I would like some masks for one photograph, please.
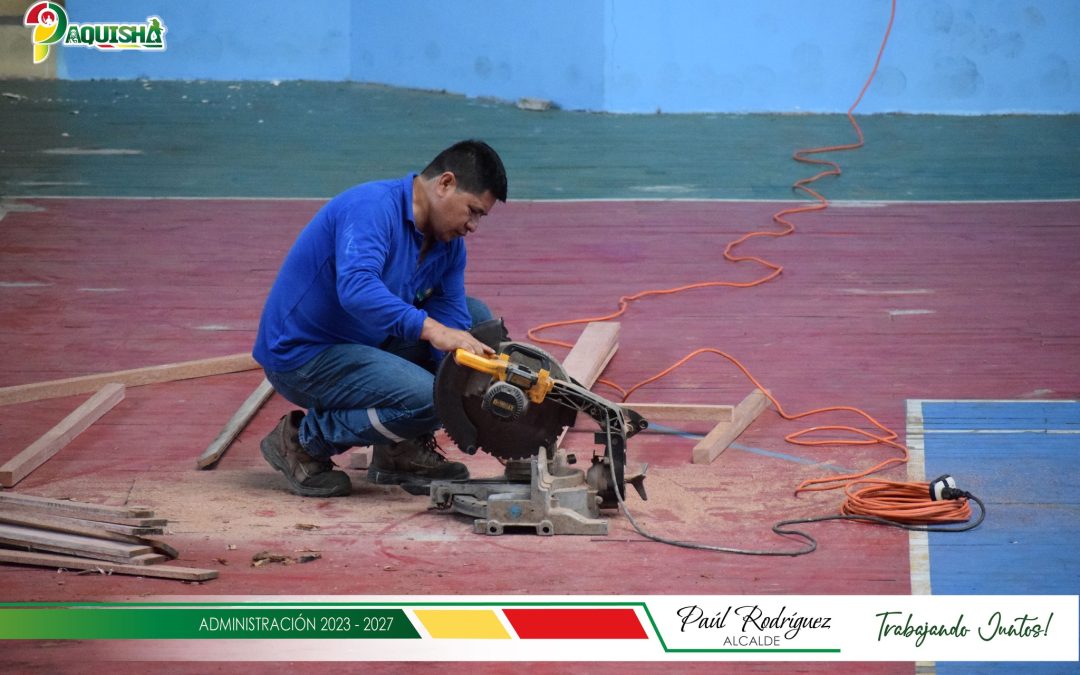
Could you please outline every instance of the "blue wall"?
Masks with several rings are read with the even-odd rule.
[[[400,0],[396,2],[359,2],[352,15],[351,79],[427,89],[446,90],[471,96],[493,96],[506,99],[533,97],[556,101],[565,108],[598,110],[604,108],[604,44],[603,37],[604,2],[576,0],[521,1],[459,0],[452,2],[433,2],[425,0]]]
[[[675,3],[656,0],[461,0],[451,3],[428,0],[315,0],[303,3],[269,0],[259,2],[67,0],[69,15],[74,22],[141,20],[150,12],[160,15],[168,28],[166,54],[110,53],[63,47],[61,73],[69,78],[242,79],[354,80],[509,99],[532,97],[548,99],[565,108],[627,112],[834,112],[847,110],[868,73],[887,20],[889,0],[683,0]],[[1080,112],[1080,0],[899,0],[896,25],[878,77],[859,110],[975,114],[1001,112]]]
[[[75,47],[53,48],[62,58],[59,74],[70,79],[145,79],[271,80],[278,79],[349,80],[350,24],[351,3],[347,0],[318,0],[310,2],[289,2],[281,0],[218,2],[210,0],[150,0],[66,0],[68,19],[75,23],[108,22],[144,22],[149,15],[159,15],[166,28],[166,51],[162,53],[131,51],[115,53]]]

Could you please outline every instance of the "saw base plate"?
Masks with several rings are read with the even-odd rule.
[[[448,481],[432,482],[429,490],[434,507],[474,517],[474,531],[479,534],[500,535],[508,531],[534,530],[536,534],[547,536],[561,534],[608,535],[608,521],[599,518],[600,496],[586,481],[585,472],[567,465],[565,453],[557,450],[554,460],[548,462],[546,448],[541,448],[539,453],[530,460],[530,482],[493,479],[456,482]]]

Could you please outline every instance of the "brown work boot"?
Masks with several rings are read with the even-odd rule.
[[[430,482],[441,480],[467,480],[470,476],[467,468],[463,463],[448,461],[441,452],[432,434],[425,434],[416,439],[387,445],[375,445],[371,463],[368,469],[368,480],[373,483],[399,485],[412,494],[427,494]]]
[[[328,459],[313,458],[305,452],[299,441],[298,427],[305,414],[297,410],[283,416],[273,431],[261,441],[261,452],[265,459],[276,469],[283,473],[292,491],[299,495],[307,497],[332,497],[349,495],[351,488],[351,481],[344,472],[334,470],[334,464]]]

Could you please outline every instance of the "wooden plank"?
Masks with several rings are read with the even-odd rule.
[[[153,549],[149,546],[116,542],[84,536],[69,534],[13,525],[0,524],[0,541],[10,545],[21,546],[60,553],[123,561],[142,554],[152,553]]]
[[[361,447],[353,450],[349,458],[349,468],[358,470],[363,469],[367,469],[370,465],[373,455],[374,448],[370,447]]]
[[[150,526],[140,525],[130,525],[121,523],[64,517],[61,518],[76,525],[98,528],[111,533],[132,536],[162,535],[167,524],[167,519],[132,519],[136,522],[141,523],[151,522],[160,524]]]
[[[586,326],[581,335],[562,364],[567,375],[581,383],[584,387],[591,388],[614,355],[618,348],[619,322],[589,322]],[[560,447],[569,429],[560,434],[556,442],[556,447]]]
[[[117,382],[130,386],[139,386],[258,369],[259,365],[248,352],[226,356],[139,368],[0,388],[0,405],[12,404],[73,395],[94,391],[109,383]]]
[[[197,468],[204,469],[212,468],[225,452],[236,437],[247,425],[266,401],[274,394],[273,386],[264,378],[261,383],[245,401],[229,420],[218,435],[197,459]]]
[[[569,376],[579,382],[586,388],[592,387],[618,348],[618,338],[620,326],[619,322],[592,322],[587,324],[576,343],[562,363],[564,369]]]
[[[61,514],[87,519],[114,519],[113,522],[135,519],[153,519],[154,511],[146,506],[113,506],[68,500],[43,497],[8,491],[2,491],[0,495],[0,504]]]
[[[647,403],[628,402],[621,405],[637,412],[645,418],[674,419],[694,421],[719,422],[729,422],[733,420],[734,406],[728,405],[706,405]]]
[[[19,509],[5,509],[0,512],[0,523],[93,537],[114,541],[135,544],[145,543],[150,546],[149,540],[143,540],[131,534],[112,531],[101,526],[105,524],[90,521],[40,514]],[[157,529],[153,532],[147,532],[147,534],[157,534],[161,531]]]
[[[168,544],[157,540],[145,539],[138,537],[132,537],[140,543],[150,546],[155,552],[163,555],[170,559],[175,559],[179,557],[179,552],[174,548]]]
[[[0,485],[7,487],[13,486],[50,458],[124,398],[125,385],[119,383],[108,383],[95,394],[40,438],[0,467]]]
[[[130,536],[142,536],[163,534],[167,519],[135,519],[139,523],[154,522],[161,524],[151,526],[137,525],[129,525],[121,523],[64,517],[62,515],[61,519],[77,526],[92,527],[115,534]]]
[[[102,573],[120,574],[173,579],[189,581],[203,581],[217,578],[218,574],[217,570],[211,570],[168,565],[138,565],[52,554],[0,549],[0,562],[64,569],[74,569],[98,571]]]
[[[163,542],[136,536],[140,534],[162,534],[162,528],[136,528],[108,523],[97,522],[59,516],[43,515],[30,511],[6,508],[0,512],[0,523],[5,523],[88,536],[119,542],[149,546],[156,552],[173,559],[180,555],[175,548]]]
[[[732,443],[769,405],[770,401],[761,390],[755,389],[735,408],[732,421],[719,423],[693,449],[692,462],[696,464],[705,464],[710,463]]]

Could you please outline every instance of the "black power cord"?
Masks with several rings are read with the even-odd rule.
[[[612,487],[621,510],[637,533],[647,539],[665,544],[684,548],[741,555],[783,557],[797,557],[817,551],[818,543],[813,536],[799,530],[785,528],[791,525],[809,524],[832,521],[849,521],[875,524],[912,531],[923,532],[955,533],[969,531],[979,526],[985,520],[986,508],[982,500],[969,492],[957,488],[951,476],[946,475],[932,481],[929,486],[930,498],[935,501],[965,499],[975,503],[979,508],[979,514],[975,521],[952,527],[944,525],[921,525],[905,523],[871,515],[841,514],[780,521],[773,525],[772,531],[779,536],[804,542],[804,546],[797,549],[784,551],[745,549],[670,539],[650,533],[638,524],[627,507],[615,478],[614,463],[609,461]]]

